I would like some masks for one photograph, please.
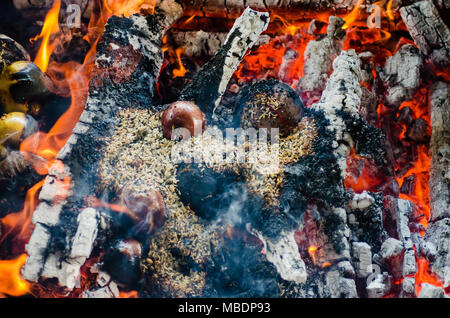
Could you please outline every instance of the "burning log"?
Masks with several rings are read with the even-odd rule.
[[[432,269],[444,283],[444,288],[450,287],[450,247],[448,243],[450,236],[450,169],[450,137],[449,126],[448,126],[450,110],[449,101],[450,88],[446,83],[438,82],[432,86],[430,97],[432,133],[430,148],[431,157],[430,170],[430,179],[429,183],[430,189],[431,223],[428,227],[425,237],[425,241],[434,244],[436,248],[436,257],[431,263]]]
[[[172,30],[168,32],[168,36],[176,47],[183,47],[185,56],[194,57],[209,57],[215,55],[219,49],[224,43],[227,37],[227,33],[223,32],[206,32],[202,30],[196,31],[187,31],[185,32]],[[261,35],[255,43],[254,46],[258,46],[267,43],[270,39],[270,35]]]
[[[209,62],[203,66],[201,70],[194,76],[192,83],[185,88],[181,95],[181,100],[186,100],[195,102],[208,117],[215,119],[215,111],[218,106],[230,80],[245,54],[254,44],[257,40],[262,32],[267,28],[269,21],[269,14],[258,12],[247,8],[237,20],[228,34],[223,46]]]
[[[421,1],[412,5],[400,8],[400,13],[403,20],[416,44],[420,50],[438,69],[449,65],[450,59],[450,30],[441,18],[438,11],[435,6],[431,1]]]
[[[73,131],[73,134],[58,155],[59,164],[51,168],[41,191],[39,199],[43,201],[36,210],[32,223],[36,225],[27,247],[28,258],[23,270],[23,278],[35,283],[42,278],[56,278],[59,285],[69,291],[75,287],[80,268],[90,254],[97,234],[98,222],[97,212],[91,208],[75,214],[83,204],[84,193],[94,194],[92,173],[96,168],[92,163],[98,161],[98,150],[102,143],[99,137],[111,130],[110,120],[114,117],[120,106],[137,107],[146,107],[153,94],[153,88],[161,66],[163,57],[161,49],[162,38],[166,29],[174,22],[181,13],[181,6],[170,0],[160,2],[155,10],[155,14],[147,17],[136,15],[127,18],[111,17],[105,27],[105,31],[97,47],[97,58],[89,88],[89,94],[85,109]],[[56,240],[66,242],[56,248],[51,248],[50,243]],[[69,190],[64,186],[68,179],[72,179]],[[57,195],[61,195],[63,190],[62,199],[57,200]],[[58,238],[59,233],[67,233]],[[61,261],[64,266],[57,266]]]
[[[385,98],[387,104],[394,107],[398,107],[404,100],[411,100],[420,83],[420,79],[421,69],[423,65],[423,61],[418,49],[414,46],[409,44],[403,46],[397,51],[395,55],[387,59],[384,70],[379,74],[383,81],[387,83],[388,87],[387,95]]]
[[[430,179],[429,184],[430,188],[431,210],[432,220],[438,220],[446,217],[450,217],[450,171],[449,167],[450,163],[450,130],[448,124],[450,121],[450,107],[449,103],[450,87],[446,84],[442,82],[436,82],[432,87],[430,96],[432,136],[431,135],[430,150],[431,159],[430,168]]]
[[[345,36],[345,31],[341,28],[346,22],[342,19],[331,15],[329,19],[329,24],[327,28],[327,35],[323,38],[319,40],[313,40],[309,42],[304,53],[305,57],[305,63],[303,67],[303,75],[298,82],[297,91],[306,105],[310,105],[319,100],[322,92],[325,87],[328,77],[332,69],[332,62],[339,54],[343,45],[342,41]]]

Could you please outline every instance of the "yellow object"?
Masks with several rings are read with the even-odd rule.
[[[28,111],[27,104],[16,103],[13,98],[10,92],[10,87],[18,82],[12,79],[12,75],[24,69],[30,62],[26,61],[19,61],[13,63],[8,66],[4,65],[2,73],[0,75],[0,101],[4,108],[3,111],[7,113],[14,112],[22,112],[24,113]]]
[[[0,145],[4,145],[7,143],[13,145],[19,145],[21,137],[26,125],[26,118],[24,113],[18,112],[13,112],[3,115],[0,119]]]

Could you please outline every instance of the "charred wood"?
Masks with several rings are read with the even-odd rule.
[[[383,72],[380,72],[380,76],[387,85],[388,87],[387,95],[385,98],[387,104],[394,107],[398,107],[403,101],[412,99],[413,95],[419,86],[420,82],[421,69],[423,64],[423,60],[418,49],[414,46],[409,44],[403,46],[392,56],[386,62]]]
[[[441,18],[437,9],[431,1],[421,1],[412,5],[401,8],[400,13],[404,22],[416,44],[422,53],[438,68],[449,66],[450,60],[450,31],[448,27]]]
[[[310,105],[319,100],[322,92],[325,87],[328,77],[332,70],[332,62],[339,54],[342,48],[341,40],[345,37],[345,31],[341,28],[345,23],[345,21],[337,17],[331,16],[329,19],[329,25],[327,29],[327,35],[323,38],[319,40],[313,40],[309,42],[304,53],[305,61],[303,68],[303,75],[298,82],[297,91],[306,105]]]

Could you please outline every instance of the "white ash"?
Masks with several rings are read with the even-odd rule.
[[[401,255],[405,250],[402,242],[396,239],[392,238],[389,238],[385,241],[384,241],[381,247],[380,252],[380,256],[384,259],[389,259],[393,257]]]
[[[425,237],[425,241],[431,243],[435,246],[436,252],[435,259],[431,263],[431,268],[432,270],[444,284],[444,288],[450,287],[450,218],[446,218],[433,222],[428,225]]]
[[[398,107],[404,100],[411,100],[420,83],[420,71],[423,64],[423,60],[417,48],[413,44],[408,44],[402,46],[395,54],[387,59],[384,69],[380,74],[381,79],[389,86],[386,98],[387,105]]]
[[[109,284],[103,287],[91,289],[91,290],[84,291],[82,295],[80,296],[83,298],[115,298],[119,297],[119,290],[116,283],[114,282],[110,282]]]
[[[307,104],[320,98],[321,94],[325,87],[329,75],[333,69],[333,61],[339,54],[342,48],[342,39],[345,34],[346,33],[336,32],[337,29],[342,31],[341,27],[346,23],[340,18],[332,16],[329,19],[329,25],[327,29],[327,35],[323,38],[319,40],[311,40],[305,49],[304,56],[303,76],[298,81],[297,91]]]
[[[391,280],[390,276],[386,273],[381,273],[383,274],[378,274],[368,285],[366,288],[368,298],[381,298],[386,295],[389,291],[391,287]]]
[[[355,281],[353,279],[349,278],[342,277],[340,272],[337,270],[331,270],[326,273],[325,281],[328,288],[330,292],[332,298],[358,298]]]
[[[78,223],[78,228],[76,233],[73,239],[71,252],[70,254],[70,258],[88,258],[91,254],[98,230],[98,214],[96,210],[92,208],[85,209],[79,214],[77,219]]]
[[[322,111],[329,122],[327,129],[334,133],[336,137],[333,146],[333,152],[336,158],[341,171],[341,178],[345,179],[347,165],[346,161],[353,143],[352,139],[347,132],[346,125],[344,121],[338,112],[343,111],[359,118],[359,112],[361,92],[360,81],[360,61],[354,50],[343,51],[334,61],[333,66],[334,71],[330,77],[322,94],[321,100],[310,107],[315,110]]]
[[[367,277],[368,275],[372,273],[372,258],[371,247],[367,243],[361,242],[353,242],[352,244],[355,269],[358,277],[363,278]]]
[[[354,195],[351,202],[351,208],[355,210],[358,209],[358,210],[362,210],[367,208],[372,205],[375,201],[375,199],[366,191],[361,192],[363,193],[358,194],[354,194]]]
[[[408,298],[415,297],[415,292],[416,294],[415,287],[415,278],[413,277],[404,277],[403,279],[402,286],[402,290],[400,296],[400,297],[404,298]]]
[[[220,103],[222,96],[225,92],[229,82],[232,76],[236,70],[245,54],[256,42],[262,32],[266,30],[270,19],[268,13],[255,11],[247,7],[239,18],[235,21],[224,42],[224,46],[229,46],[230,48],[227,52],[223,66],[222,77],[218,90],[219,96],[214,104],[213,114],[214,116],[214,111]],[[239,32],[239,36],[232,36],[235,32]]]
[[[352,278],[353,280],[356,276],[356,273],[354,268],[350,262],[348,261],[342,261],[337,264],[337,267],[342,277]]]
[[[419,293],[418,298],[449,298],[445,293],[444,289],[440,288],[442,287],[432,285],[427,283],[422,283],[421,286],[421,290]]]
[[[191,57],[199,57],[212,56],[218,51],[225,41],[228,33],[220,32],[206,32],[202,30],[197,31],[169,31],[169,35],[172,39],[175,45],[175,46],[184,48],[184,55]],[[257,46],[268,43],[270,39],[270,35],[261,35],[254,45]]]
[[[297,283],[305,283],[307,276],[306,268],[298,250],[298,246],[294,238],[294,231],[287,232],[283,230],[279,237],[278,241],[275,242],[265,237],[259,233],[256,234],[264,244],[265,252],[268,261],[270,261],[276,268],[281,277],[285,280]]]

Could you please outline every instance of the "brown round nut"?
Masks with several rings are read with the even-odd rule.
[[[163,198],[159,191],[155,190],[151,190],[145,193],[137,193],[126,187],[123,192],[122,198],[125,205],[132,213],[132,217],[136,222],[136,231],[139,232],[150,233],[154,230],[162,227],[165,221],[165,207]]]
[[[176,136],[177,140],[189,138],[187,133],[188,130],[191,136],[197,136],[201,134],[205,128],[206,120],[205,114],[200,109],[198,106],[191,102],[185,101],[178,101],[169,105],[169,106],[163,113],[161,119],[162,123],[163,136],[171,140],[172,138],[173,129],[180,128],[185,128],[187,131],[183,132],[181,136]]]
[[[298,124],[303,114],[303,105],[297,93],[288,85],[273,79],[259,81],[246,87],[242,90],[239,101],[237,117],[241,127],[246,128],[252,127],[257,129],[262,128],[270,129],[273,128],[278,128],[281,136],[286,136],[290,134]]]

